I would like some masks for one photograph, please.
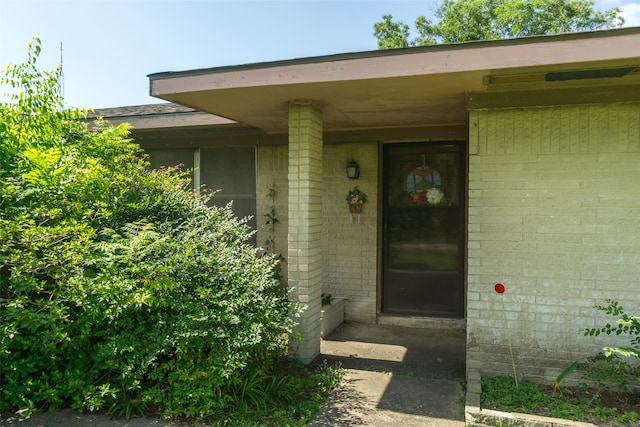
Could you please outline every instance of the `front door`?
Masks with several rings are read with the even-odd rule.
[[[383,219],[382,312],[386,314],[462,318],[464,307],[465,179],[465,155],[463,143],[427,143],[385,144],[383,151]]]

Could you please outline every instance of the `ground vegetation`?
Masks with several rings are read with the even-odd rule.
[[[298,309],[278,280],[277,258],[247,243],[251,232],[245,220],[234,218],[230,206],[209,207],[207,191],[191,191],[188,176],[175,169],[152,170],[143,151],[130,138],[128,126],[86,121],[86,111],[66,108],[58,87],[60,68],[43,72],[36,67],[41,42],[35,37],[29,45],[27,61],[4,68],[0,80],[9,100],[0,104],[0,412],[17,411],[25,417],[37,409],[69,406],[80,411],[105,411],[126,417],[153,412],[167,417],[209,420],[217,424],[236,419],[288,420],[301,423],[319,409],[319,402],[340,374],[328,366],[312,371],[290,360],[289,343]]]

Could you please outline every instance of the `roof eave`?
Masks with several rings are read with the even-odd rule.
[[[467,93],[487,91],[486,77],[492,75],[575,70],[609,66],[640,65],[640,28],[622,29],[489,41],[343,54],[245,65],[153,74],[149,76],[152,96],[195,108],[270,132],[286,131],[288,104],[295,99],[313,100],[323,110],[325,130],[333,130],[378,127],[441,125],[465,123],[467,119],[465,100]]]

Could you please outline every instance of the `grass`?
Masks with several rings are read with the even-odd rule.
[[[517,388],[512,377],[482,377],[481,406],[486,409],[492,409],[501,411],[534,414],[577,421],[597,423],[604,422],[625,425],[639,422],[640,395],[632,393],[615,393],[590,390],[585,387],[577,388],[564,388],[560,391],[554,392],[552,388],[543,386],[526,381],[519,381]]]

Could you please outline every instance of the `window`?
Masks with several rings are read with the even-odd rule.
[[[192,184],[193,186],[194,173],[193,175],[194,163],[194,155],[195,149],[189,148],[185,149],[153,149],[145,150],[149,157],[149,160],[152,168],[157,169],[163,167],[173,167],[181,165],[180,170],[187,170],[191,171],[190,176]]]
[[[256,227],[256,174],[255,147],[216,147],[214,148],[204,148],[200,150],[200,184],[214,191],[219,190],[212,199],[210,203],[219,206],[223,206],[233,200],[233,213],[240,218],[252,216],[249,224],[255,231]]]
[[[256,218],[256,171],[255,146],[240,146],[238,147],[226,147],[171,149],[146,149],[152,168],[169,167],[181,165],[183,169],[191,171],[191,181],[194,188],[204,187],[217,192],[210,201],[210,205],[224,206],[233,200],[233,211],[236,217],[241,218],[252,216],[249,225],[255,230],[257,225]],[[252,243],[256,244],[254,235]]]

